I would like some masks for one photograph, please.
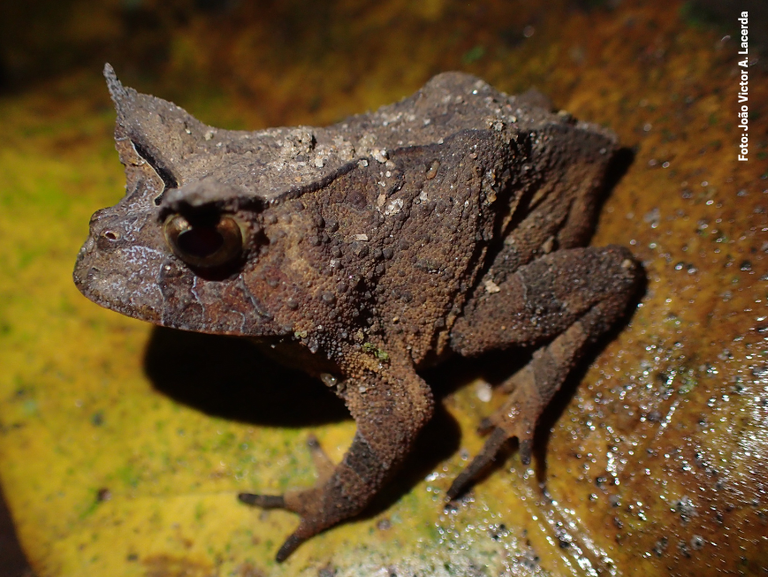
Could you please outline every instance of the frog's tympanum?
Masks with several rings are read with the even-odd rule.
[[[480,425],[488,435],[485,447],[447,491],[449,499],[457,496],[510,438],[517,437],[522,461],[528,464],[536,419],[588,347],[624,315],[641,273],[629,251],[619,246],[587,247],[608,165],[618,146],[614,133],[562,113],[552,114],[546,97],[534,92],[510,97],[471,75],[453,72],[437,75],[410,98],[326,127],[276,128],[254,132],[223,130],[203,124],[173,103],[123,87],[108,64],[104,73],[117,110],[116,146],[127,176],[126,196],[116,205],[93,214],[89,237],[78,256],[74,278],[79,289],[94,302],[132,317],[183,330],[250,337],[283,362],[313,374],[343,400],[356,422],[357,431],[341,463],[334,465],[314,446],[319,479],[314,487],[280,495],[240,494],[240,501],[265,508],[284,508],[299,514],[300,524],[276,554],[282,561],[306,539],[362,511],[392,475],[433,413],[433,395],[417,372],[453,353],[472,357],[494,349],[535,349],[530,362],[500,387],[510,395],[503,407]]]

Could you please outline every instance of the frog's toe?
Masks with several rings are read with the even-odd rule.
[[[449,501],[454,500],[465,491],[481,471],[494,461],[497,455],[509,437],[503,429],[499,428],[494,428],[480,453],[474,457],[468,466],[463,469],[453,482],[446,495]]]
[[[245,504],[266,509],[280,508],[285,509],[286,507],[285,500],[282,495],[265,495],[249,493],[238,493],[238,499]]]
[[[452,501],[467,490],[467,489],[483,470],[496,460],[499,453],[508,440],[516,437],[519,441],[519,452],[522,463],[527,466],[531,462],[533,442],[533,433],[527,429],[523,432],[510,432],[501,427],[492,427],[492,430],[483,448],[461,472],[455,479],[447,492],[447,500]]]
[[[297,531],[290,535],[279,549],[275,557],[277,562],[283,562],[305,541],[313,535],[300,536]]]
[[[284,495],[269,495],[250,493],[238,493],[238,500],[245,504],[265,509],[282,509],[290,511],[299,515],[301,519],[299,526],[295,532],[288,537],[277,553],[276,558],[278,562],[284,561],[300,544],[329,526],[326,515],[322,509],[322,498],[325,491],[325,486],[333,471],[334,465],[325,453],[314,435],[310,435],[307,442],[318,476],[318,480],[315,486],[310,488],[288,490]]]
[[[528,387],[522,386],[514,391],[505,405],[492,417],[483,419],[478,427],[479,433],[489,435],[482,450],[456,478],[447,493],[448,499],[452,500],[465,491],[481,472],[494,461],[506,442],[513,438],[517,438],[519,442],[519,451],[521,460],[524,465],[529,465],[531,460],[535,424],[541,411],[541,404],[536,402],[537,396],[530,391]]]
[[[283,509],[300,515],[299,527],[286,540],[276,555],[276,560],[281,563],[303,542],[330,526],[327,513],[323,507],[323,495],[326,487],[316,486],[314,488],[290,490],[283,495],[265,495],[249,493],[238,493],[238,499],[245,504],[266,509]]]
[[[519,446],[519,452],[522,464],[527,466],[531,463],[533,440],[531,439],[525,439],[520,441]]]
[[[297,513],[301,515],[301,520],[298,528],[286,540],[278,551],[275,558],[279,562],[283,562],[305,541],[319,532],[323,528],[312,522],[311,516],[305,516],[307,507],[296,507],[297,500],[293,499],[286,499],[281,495],[263,495],[248,493],[240,493],[237,498],[242,502],[248,505],[260,507],[266,509],[272,509],[277,508],[289,510]]]

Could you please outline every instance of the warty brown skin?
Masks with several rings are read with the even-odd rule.
[[[447,496],[456,497],[510,437],[519,438],[522,459],[528,462],[535,421],[587,347],[621,318],[641,275],[628,250],[618,247],[584,248],[596,218],[597,198],[617,142],[612,132],[548,111],[549,103],[537,93],[509,97],[466,73],[441,73],[410,98],[326,128],[300,127],[251,132],[225,131],[206,126],[172,103],[122,87],[109,66],[104,70],[118,114],[114,139],[127,176],[126,196],[115,206],[93,214],[90,236],[78,256],[74,277],[78,288],[94,302],[130,316],[179,329],[250,337],[283,363],[298,365],[330,386],[347,405],[358,429],[344,460],[335,466],[312,444],[320,479],[315,487],[278,496],[242,494],[240,500],[263,507],[282,507],[300,514],[300,525],[276,554],[282,561],[307,538],[362,511],[400,464],[433,411],[432,393],[416,371],[455,353],[470,356],[521,345],[538,348],[530,364],[502,386],[511,393],[505,406],[482,425],[491,433],[485,448],[453,484]]]

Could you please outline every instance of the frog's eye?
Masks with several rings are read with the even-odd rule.
[[[179,214],[171,214],[166,219],[164,225],[164,233],[166,242],[175,255],[190,266],[204,268],[214,268],[223,266],[236,260],[241,256],[244,246],[245,235],[243,226],[233,217],[226,215],[221,216],[213,222],[192,223],[186,218]]]

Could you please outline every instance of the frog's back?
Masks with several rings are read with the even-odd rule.
[[[587,244],[596,215],[597,201],[608,163],[617,145],[612,132],[573,119],[567,114],[551,114],[548,100],[534,91],[515,97],[500,93],[479,79],[462,73],[445,73],[434,78],[414,96],[369,115],[351,118],[347,128],[363,131],[375,125],[378,142],[392,150],[387,154],[390,166],[410,165],[402,171],[413,178],[410,195],[407,187],[386,198],[384,212],[402,202],[408,216],[395,236],[409,249],[395,252],[399,258],[391,267],[401,273],[382,278],[387,294],[404,296],[405,304],[394,297],[378,305],[399,322],[394,328],[406,342],[417,365],[433,363],[447,354],[451,328],[472,295],[495,289],[495,284],[484,285],[490,268],[503,269],[503,277],[548,251]]]

